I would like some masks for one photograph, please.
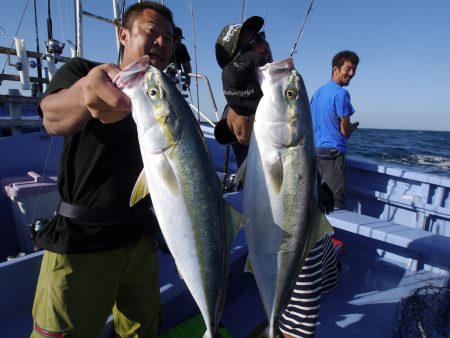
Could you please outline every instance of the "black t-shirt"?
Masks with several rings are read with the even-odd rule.
[[[171,62],[175,63],[177,66],[177,68],[181,70],[181,64],[182,64],[186,62],[190,62],[191,60],[190,56],[185,45],[181,42],[175,42],[174,45],[174,50],[173,57]]]
[[[256,69],[266,63],[265,59],[261,56],[254,52],[247,52],[239,56],[224,67],[222,73],[222,79],[223,91],[227,102],[239,115],[248,116],[255,114],[259,101],[263,95],[256,76]]]
[[[58,188],[61,198],[64,202],[92,209],[130,211],[129,202],[133,187],[143,167],[136,127],[131,114],[121,121],[106,125],[95,119],[91,119],[81,131],[75,134],[65,137],[58,175]],[[157,230],[157,222],[150,210],[151,203],[149,196],[134,206],[133,210],[147,209],[148,212],[136,213],[136,217],[129,219],[107,219],[100,221],[88,221],[65,217],[58,214],[36,235],[36,242],[41,248],[60,253],[78,253],[102,251],[121,247],[131,243]],[[85,75],[98,64],[79,58],[74,58],[60,68],[49,85],[44,96],[69,87]]]

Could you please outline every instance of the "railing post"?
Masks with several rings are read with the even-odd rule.
[[[10,101],[9,103],[9,107],[11,122],[11,131],[12,135],[22,134],[22,129],[19,125],[18,127],[15,122],[21,119],[21,104],[20,102],[16,102]],[[21,92],[17,89],[8,89],[8,94],[12,96],[19,96]]]

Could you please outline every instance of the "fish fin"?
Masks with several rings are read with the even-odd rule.
[[[267,166],[269,172],[269,176],[272,183],[274,189],[277,194],[280,192],[283,181],[283,165],[281,157],[277,154],[273,161],[270,161]]]
[[[146,171],[142,170],[133,188],[130,199],[130,207],[134,206],[138,202],[149,194],[149,191],[147,183],[145,176],[145,172]]]
[[[162,154],[162,155],[157,163],[157,168],[160,176],[167,187],[174,195],[178,195],[179,191],[179,189],[176,177],[173,169],[165,154]]]
[[[236,187],[242,187],[245,181],[245,176],[247,164],[247,156],[238,169],[236,173],[234,182]]]
[[[227,239],[227,244],[228,252],[232,251],[231,250],[232,244],[235,238],[240,231],[244,226],[244,225],[248,223],[248,218],[244,215],[231,206],[226,200],[225,203],[225,219]]]
[[[332,234],[334,231],[332,226],[326,217],[321,210],[316,206],[313,213],[312,222],[313,222],[312,227],[312,231],[309,243],[311,243],[307,249],[307,253],[315,244],[315,243],[324,237],[328,234]]]
[[[234,238],[239,232],[243,227],[244,225],[248,223],[248,218],[237,210],[230,204],[226,201],[225,202],[226,217],[227,229],[228,229],[230,234],[231,234],[232,240],[234,240]]]
[[[244,272],[248,273],[252,273],[253,275],[253,270],[251,262],[249,256],[247,256],[244,268]]]

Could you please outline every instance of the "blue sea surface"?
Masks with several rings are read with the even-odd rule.
[[[348,156],[368,159],[382,164],[401,168],[405,170],[433,174],[441,176],[450,177],[450,132],[442,131],[397,130],[391,129],[372,129],[358,128],[352,135],[348,141]]]

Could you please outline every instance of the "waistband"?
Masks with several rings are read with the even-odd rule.
[[[331,148],[319,147],[320,148],[316,148],[315,151],[316,157],[323,159],[334,159],[340,156],[341,156],[345,155],[339,150],[335,148]]]
[[[151,211],[146,207],[137,208],[121,209],[115,209],[93,208],[85,207],[72,204],[60,201],[58,206],[55,212],[65,217],[72,218],[85,221],[91,221],[93,222],[109,220],[118,221],[123,221],[127,220],[140,218],[147,215]]]

